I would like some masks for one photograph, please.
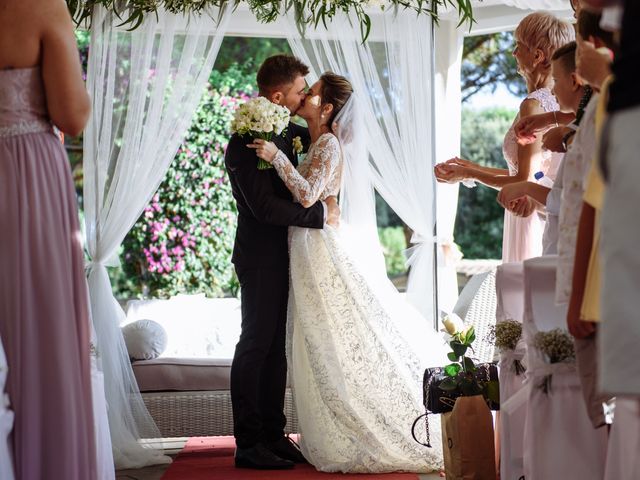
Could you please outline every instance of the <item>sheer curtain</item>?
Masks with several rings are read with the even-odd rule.
[[[231,10],[212,11],[209,16],[191,19],[166,13],[148,16],[138,28],[131,32],[115,26],[123,21],[104,8],[96,7],[93,18],[87,84],[92,99],[93,111],[84,136],[84,198],[87,246],[90,257],[88,272],[92,318],[97,337],[97,348],[103,371],[114,460],[118,468],[133,468],[170,461],[159,452],[144,447],[140,439],[161,436],[142,402],[119,326],[125,314],[113,295],[106,267],[116,265],[118,247],[161,182],[189,125],[202,95],[220,46]]]
[[[432,111],[433,107],[432,28],[430,17],[402,11],[395,15],[382,15],[378,21],[382,29],[382,42],[369,41],[362,44],[357,20],[345,14],[337,14],[332,21],[330,30],[321,28],[309,33],[310,38],[301,40],[291,15],[287,17],[288,39],[294,54],[310,65],[314,81],[326,69],[349,77],[363,111],[363,124],[366,134],[373,184],[382,197],[414,232],[409,259],[411,268],[407,293],[408,298],[428,320],[434,317],[434,223],[433,132]]]

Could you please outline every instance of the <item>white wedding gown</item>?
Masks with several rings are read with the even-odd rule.
[[[384,281],[375,281],[371,272],[357,266],[343,231],[326,225],[323,230],[290,227],[290,271],[291,277],[288,322],[288,362],[300,428],[302,453],[318,470],[330,472],[386,472],[397,471],[428,472],[441,468],[443,463],[439,418],[432,415],[431,430],[432,448],[427,448],[413,441],[411,430],[414,419],[423,413],[421,386],[425,363],[442,365],[447,360],[443,342],[435,332],[429,332],[428,322],[410,307],[384,275]],[[296,170],[281,151],[273,164],[296,200],[308,204],[338,193],[342,168],[340,144],[333,134],[324,134],[312,145],[306,158]],[[428,362],[421,361],[400,332],[410,319],[424,328],[415,335]]]

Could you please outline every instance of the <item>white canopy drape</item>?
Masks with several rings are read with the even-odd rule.
[[[162,12],[159,16],[148,15],[140,27],[130,32],[115,27],[122,21],[102,7],[96,7],[93,18],[87,84],[92,99],[93,111],[84,136],[84,198],[87,246],[90,257],[88,276],[92,314],[104,376],[110,428],[115,464],[120,468],[134,468],[170,460],[153,449],[142,448],[139,438],[160,437],[158,432],[142,401],[119,326],[125,314],[113,295],[106,267],[117,263],[117,249],[162,180],[190,123],[204,90],[220,46],[231,11],[218,12],[196,19],[190,19]]]

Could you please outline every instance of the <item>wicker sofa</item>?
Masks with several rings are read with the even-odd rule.
[[[133,369],[145,404],[164,438],[179,437],[233,435],[233,421],[229,383],[231,359],[200,359],[158,358],[158,359],[133,362]],[[290,390],[287,389],[285,397],[285,412],[288,422],[286,428],[286,433],[295,433],[297,429],[297,419]]]
[[[165,330],[168,342],[165,350],[159,358],[132,362],[133,370],[145,404],[164,438],[178,437],[230,435],[234,432],[230,392],[230,376],[231,360],[240,332],[241,314],[240,301],[234,298],[208,299],[201,295],[180,295],[169,299],[132,300],[126,303],[127,318],[122,326],[143,319],[149,319],[160,324]],[[285,400],[285,413],[288,419],[287,432],[297,432],[297,423],[291,393],[287,390]]]

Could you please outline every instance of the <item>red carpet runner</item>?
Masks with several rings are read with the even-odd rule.
[[[233,437],[193,437],[188,440],[186,445],[163,476],[161,480],[288,480],[384,480],[418,480],[418,476],[414,474],[401,474],[397,473],[387,474],[334,474],[317,472],[311,465],[297,465],[293,470],[275,471],[264,471],[245,469],[238,469],[234,467],[233,457],[235,445]]]

